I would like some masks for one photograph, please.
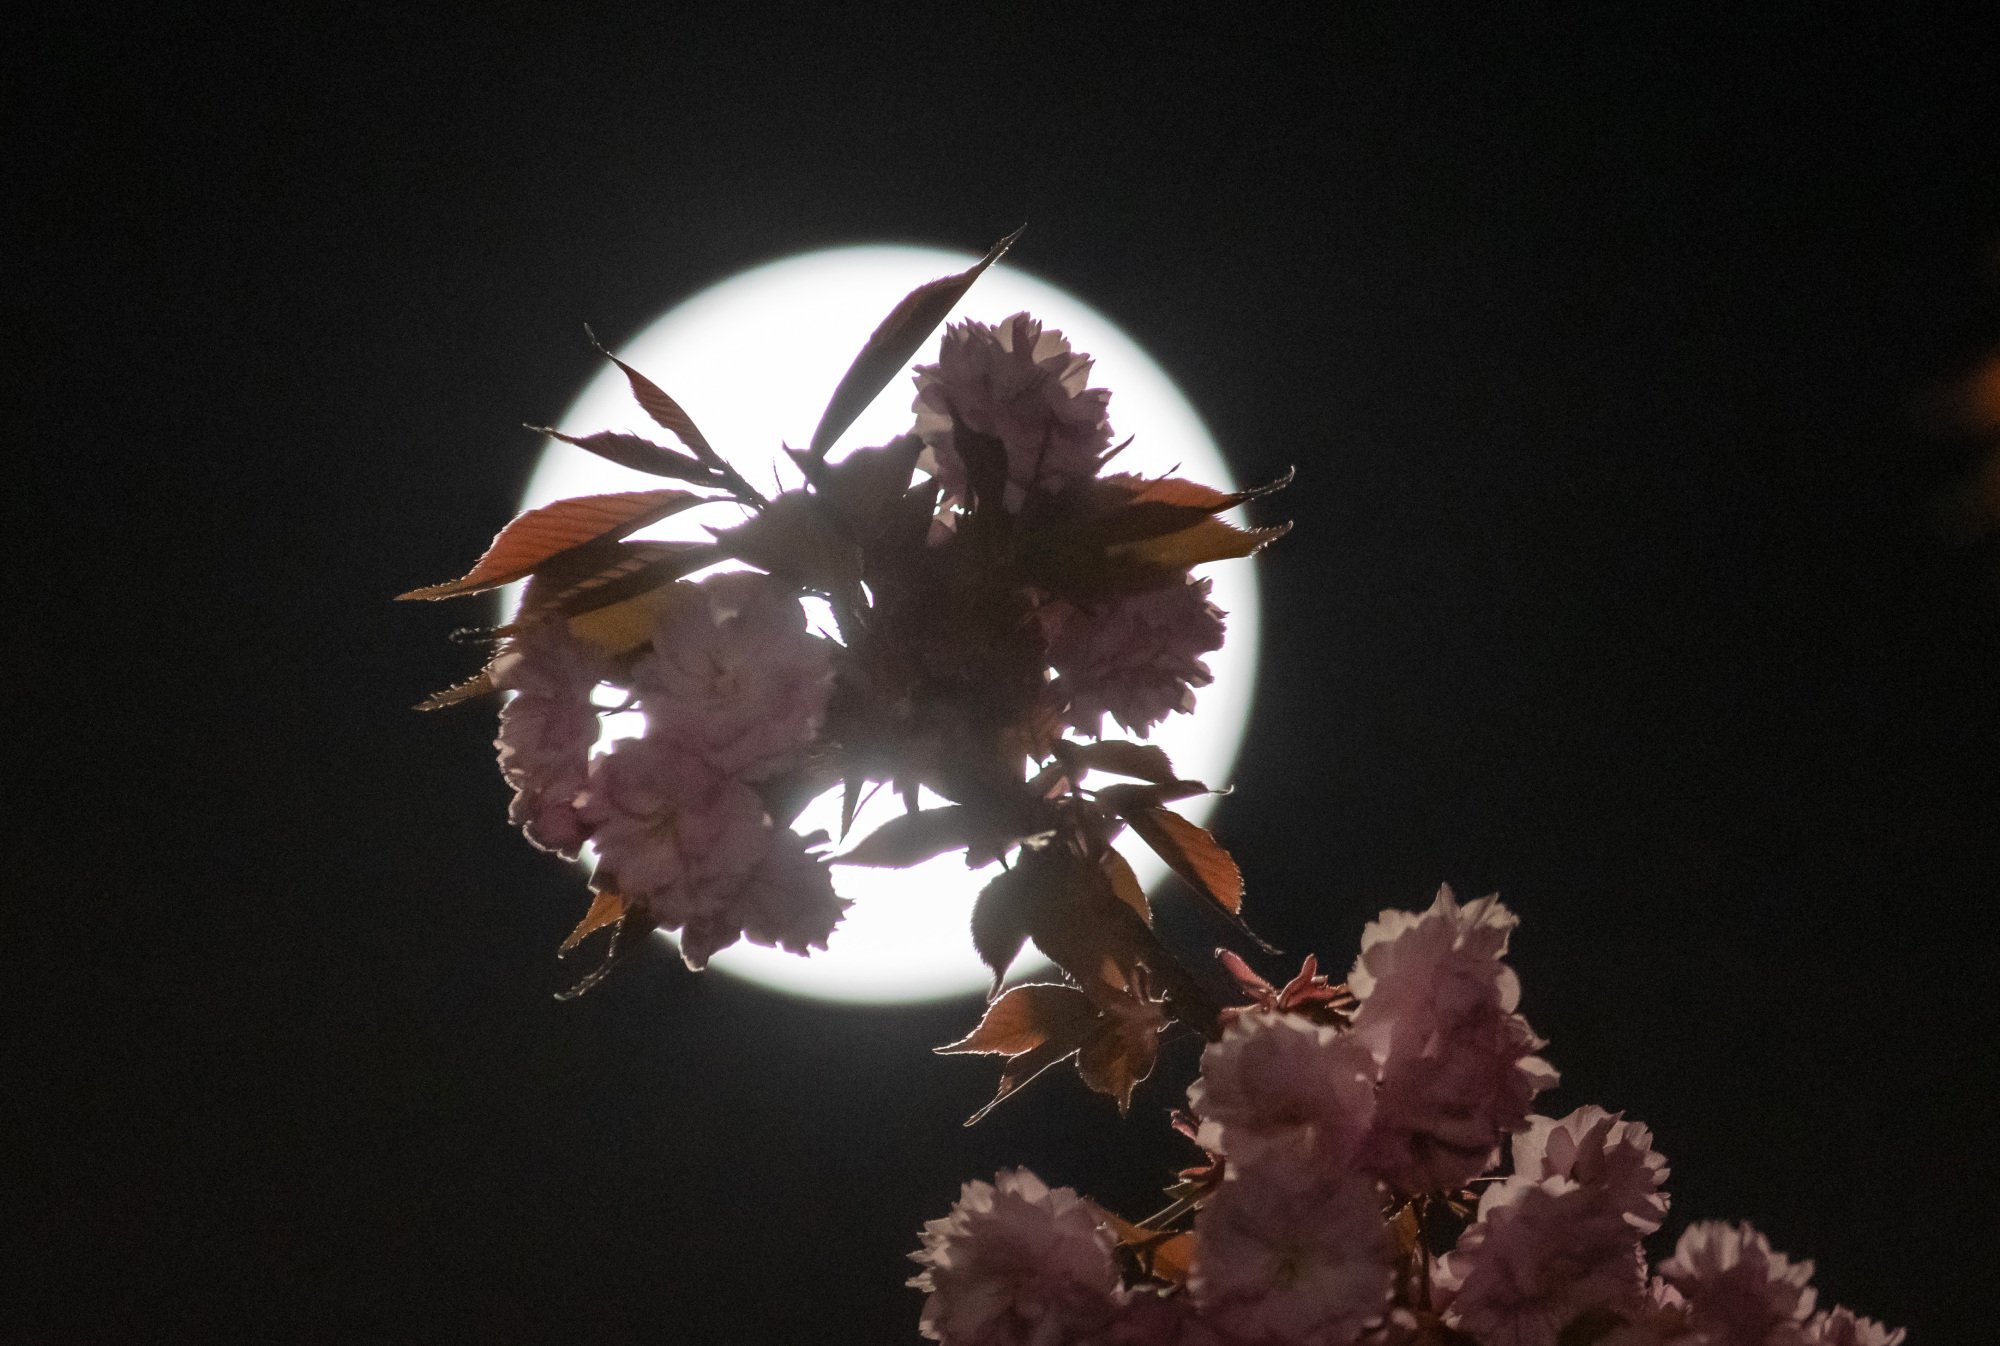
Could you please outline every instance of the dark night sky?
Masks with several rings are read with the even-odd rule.
[[[746,266],[818,245],[903,240],[975,251],[1026,219],[1014,263],[1078,292],[1144,341],[1189,393],[1246,480],[1300,468],[1276,510],[1299,529],[1265,558],[1267,646],[1249,755],[1215,826],[1245,864],[1255,925],[1342,968],[1377,909],[1499,888],[1519,914],[1524,1007],[1566,1078],[1550,1109],[1597,1101],[1650,1123],[1674,1167],[1675,1218],[1749,1218],[1791,1254],[1820,1258],[1823,1294],[1942,1342],[1974,1334],[1967,1268],[1990,1263],[2000,1178],[1978,1088],[1994,1079],[1991,905],[2000,871],[2000,591],[1986,557],[1941,541],[1935,510],[1973,450],[1926,427],[1925,399],[1999,337],[2000,184],[1987,109],[1996,39],[1914,5],[1858,22],[1799,6],[1709,23],[1634,5],[1495,15],[1423,5],[1371,8],[1311,28],[1195,27],[1161,14],[1013,10],[982,22],[946,5],[868,21],[573,6],[562,22],[399,14],[355,3],[326,16],[145,23],[78,5],[9,41],[37,102],[10,134],[9,306],[32,516],[16,529],[17,847],[28,859],[6,1052],[9,1340],[915,1341],[907,1252],[964,1181],[1019,1162],[1139,1215],[1186,1152],[1162,1124],[1193,1063],[1171,1055],[1124,1123],[1071,1077],[1046,1081],[967,1132],[992,1067],[926,1050],[963,1032],[977,1004],[873,1012],[809,1007],[653,959],[567,1006],[552,949],[581,912],[581,884],[507,830],[487,712],[421,718],[405,708],[465,664],[444,633],[477,614],[388,604],[390,594],[459,570],[509,513],[546,422],[594,370],[583,323],[616,342],[689,293]]]

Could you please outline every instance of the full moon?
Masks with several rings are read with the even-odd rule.
[[[738,274],[681,303],[623,345],[617,355],[675,397],[714,446],[759,488],[800,481],[780,446],[806,443],[832,390],[874,328],[904,294],[925,281],[965,269],[974,256],[912,247],[866,246],[796,255]],[[713,957],[710,967],[784,993],[845,1002],[909,1002],[981,994],[991,977],[972,950],[968,923],[973,898],[998,867],[968,871],[961,857],[948,855],[904,871],[834,866],[835,889],[854,903],[825,949],[805,958],[741,942]],[[1108,388],[1114,439],[1132,439],[1117,461],[1118,470],[1184,476],[1227,490],[1237,485],[1197,413],[1156,362],[1107,317],[1074,296],[1003,261],[983,274],[949,317],[990,322],[1025,310],[1095,360],[1090,386]],[[1258,595],[1253,562],[1236,561],[1202,569],[1213,582],[1213,599],[1228,615],[1226,645],[1206,658],[1215,680],[1197,692],[1196,710],[1155,727],[1151,741],[1166,749],[1181,774],[1220,787],[1229,781],[1248,714],[1258,646]],[[550,439],[520,501],[524,511],[568,496],[650,488],[656,481]],[[608,362],[554,424],[570,435],[617,429],[667,440],[636,405],[621,374]],[[904,376],[893,381],[846,433],[830,457],[890,439],[911,425],[913,384]],[[1172,880],[1162,863],[1126,834],[1119,845],[1149,890]],[[863,808],[848,841],[858,839],[902,808],[884,789]],[[837,792],[812,804],[796,824],[798,831],[839,830]],[[703,537],[698,523],[682,515],[640,537]],[[635,714],[607,715],[604,741],[639,732]],[[1199,823],[1213,810],[1213,796],[1176,806]],[[1048,966],[1031,953],[1015,965],[1012,980]],[[695,514],[719,527],[735,517],[720,505]],[[511,590],[503,596],[503,621],[519,599]],[[917,363],[935,359],[935,341],[918,352]]]

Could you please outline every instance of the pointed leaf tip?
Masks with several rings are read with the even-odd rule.
[[[555,558],[591,543],[618,539],[686,509],[718,499],[676,488],[568,498],[521,514],[503,528],[469,572],[458,579],[401,593],[397,600],[434,600],[477,593],[525,578]]]
[[[586,324],[585,331],[593,347],[625,374],[634,397],[654,422],[675,435],[701,462],[718,469],[724,466],[723,461],[683,408],[659,386],[620,359],[599,341],[594,332]]]
[[[907,294],[877,327],[840,380],[810,440],[808,452],[812,462],[822,462],[833,445],[859,415],[905,366],[983,271],[1000,259],[1019,237],[1025,225],[994,244],[980,260],[965,271],[928,282]]]

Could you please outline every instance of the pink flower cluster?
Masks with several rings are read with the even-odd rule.
[[[1080,733],[1101,737],[1103,717],[1108,714],[1125,730],[1147,738],[1150,728],[1173,713],[1193,711],[1196,689],[1210,684],[1213,675],[1199,656],[1222,647],[1225,614],[1209,600],[1212,581],[1185,576],[1169,583],[1091,610],[1056,602],[1043,609],[1052,632],[1050,662],[1057,674],[1055,686],[1068,704],[1066,722]]]
[[[1112,442],[1107,390],[1086,387],[1092,361],[1071,349],[1065,337],[1021,312],[994,326],[970,320],[947,328],[936,364],[917,367],[914,432],[923,440],[942,487],[943,519],[967,499],[968,469],[954,438],[958,427],[998,440],[1006,456],[1005,510],[1018,513],[1032,500],[1046,502],[1097,476]],[[1056,599],[1040,610],[1050,642],[1049,661],[1057,675],[1053,691],[1068,704],[1064,722],[1079,733],[1101,737],[1105,715],[1141,738],[1170,713],[1192,711],[1195,690],[1213,680],[1200,656],[1222,647],[1225,614],[1209,600],[1210,581],[1183,572],[1159,586],[1085,608]]]
[[[1810,1263],[1792,1263],[1749,1226],[1694,1223],[1652,1275],[1641,1241],[1662,1227],[1668,1170],[1646,1127],[1591,1105],[1557,1118],[1530,1114],[1534,1096],[1556,1082],[1518,1008],[1519,982],[1502,960],[1516,918],[1493,897],[1460,906],[1447,888],[1424,913],[1386,912],[1368,928],[1347,985],[1357,1003],[1350,1017],[1266,1003],[1237,1011],[1203,1055],[1201,1076],[1188,1092],[1198,1138],[1215,1160],[1194,1221],[1184,1276],[1120,1277],[1116,1227],[1068,1189],[1049,1189],[1025,1172],[1001,1174],[998,1187],[970,1183],[950,1217],[927,1225],[914,1285],[928,1292],[922,1331],[947,1346],[1407,1346],[1457,1340],[1488,1346],[1556,1346],[1573,1339],[1613,1346],[1897,1346],[1905,1335],[1840,1308],[1816,1314]],[[1423,1252],[1450,1204],[1480,1178],[1490,1183],[1442,1256]],[[1511,1140],[1509,1173],[1497,1176],[1502,1140]]]
[[[537,623],[516,637],[494,665],[495,684],[518,693],[503,711],[499,741],[502,770],[517,792],[511,815],[538,845],[574,857],[586,841],[599,853],[596,884],[663,927],[680,930],[683,958],[696,969],[740,937],[802,953],[823,946],[847,904],[835,895],[825,862],[811,855],[803,838],[773,822],[755,787],[797,764],[823,717],[834,676],[827,641],[810,633],[799,598],[784,584],[760,573],[726,573],[681,588],[657,611],[650,649],[621,671],[555,621]],[[600,721],[591,694],[610,680],[645,717],[645,732],[592,757]]]
[[[1073,350],[1060,331],[1044,330],[1038,320],[1019,312],[996,326],[969,320],[946,328],[937,364],[916,367],[915,432],[930,449],[947,502],[964,501],[968,485],[967,465],[954,438],[955,425],[999,441],[1006,454],[1005,508],[1018,512],[1032,492],[1049,495],[1095,475],[1111,443],[1107,390],[1086,387],[1093,360]]]

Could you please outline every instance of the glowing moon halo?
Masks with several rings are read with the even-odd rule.
[[[678,400],[707,437],[753,484],[796,486],[800,480],[779,445],[806,443],[830,393],[874,327],[900,297],[922,282],[963,269],[970,257],[934,249],[870,245],[802,254],[738,274],[683,302],[625,344],[618,354]],[[908,1002],[980,993],[990,978],[971,948],[967,923],[973,898],[997,867],[971,871],[949,854],[906,871],[835,867],[835,888],[854,903],[826,949],[806,958],[741,942],[713,957],[711,967],[790,994],[848,1002]],[[1190,404],[1156,363],[1106,317],[1067,293],[1003,262],[983,275],[951,316],[993,322],[1025,309],[1096,360],[1090,385],[1108,388],[1115,439],[1133,438],[1116,467],[1152,476],[1172,472],[1228,490],[1235,485],[1220,452]],[[1228,781],[1248,715],[1258,644],[1258,595],[1253,563],[1233,562],[1206,568],[1215,601],[1229,616],[1226,646],[1206,659],[1215,681],[1199,691],[1196,713],[1171,717],[1152,734],[1184,775],[1219,786]],[[568,496],[648,488],[660,483],[551,439],[520,502],[525,510]],[[623,429],[671,443],[634,404],[623,376],[608,363],[555,423],[570,434]],[[907,377],[894,380],[847,432],[832,456],[885,441],[910,427],[913,387]],[[703,537],[701,522],[724,526],[740,515],[719,505],[673,519],[640,537]],[[850,841],[902,808],[884,789],[861,811]],[[1166,877],[1166,869],[1144,846],[1120,845],[1149,889]],[[829,795],[808,808],[796,828],[838,830],[837,797]],[[606,716],[605,741],[639,732],[637,715]],[[1197,822],[1213,811],[1212,797],[1176,806]],[[1042,966],[1029,950],[1015,972]],[[934,342],[918,352],[918,363],[935,359]],[[503,614],[511,614],[519,593],[503,596]]]

